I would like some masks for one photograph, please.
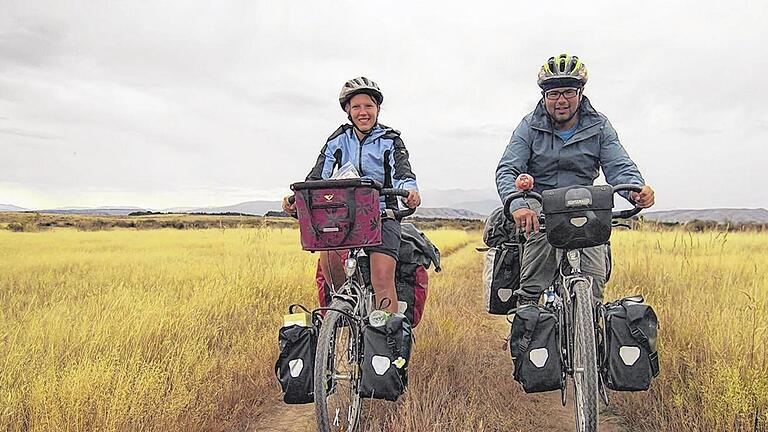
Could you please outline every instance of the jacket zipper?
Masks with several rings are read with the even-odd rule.
[[[362,163],[362,155],[363,145],[364,141],[368,138],[369,134],[365,134],[367,135],[364,135],[363,139],[359,141],[359,150],[358,159],[359,173],[360,177],[363,177],[364,173],[363,174]]]

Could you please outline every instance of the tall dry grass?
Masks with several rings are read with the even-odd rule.
[[[613,239],[614,273],[606,294],[607,300],[642,292],[658,313],[661,324],[659,347],[663,371],[650,391],[630,394],[611,392],[612,405],[603,418],[610,420],[610,413],[621,415],[624,426],[609,430],[650,431],[768,431],[768,371],[766,367],[766,335],[768,296],[768,235],[751,233],[638,232],[616,232]],[[403,400],[396,405],[372,402],[372,430],[405,432],[428,431],[496,431],[573,430],[570,411],[559,408],[559,395],[525,395],[511,377],[512,367],[508,352],[499,350],[509,325],[484,313],[479,278],[481,268],[478,256],[467,248],[446,259],[446,273],[437,276],[422,326],[417,329],[418,342],[412,362],[411,385]]]
[[[739,431],[768,430],[768,365],[766,361],[768,310],[768,235],[761,233],[622,232],[615,236],[614,247],[615,272],[608,289],[608,299],[641,292],[656,310],[661,324],[659,348],[661,357],[661,375],[654,383],[650,392],[614,397],[614,403],[629,422],[634,431]]]
[[[179,231],[173,230],[86,232],[63,230],[39,233],[0,232],[0,431],[68,431],[231,430],[243,427],[241,422],[268,401],[278,400],[272,368],[276,357],[276,336],[282,314],[289,303],[317,304],[313,278],[316,256],[300,250],[297,230],[253,229]],[[429,237],[448,250],[469,241],[464,231],[434,231]]]

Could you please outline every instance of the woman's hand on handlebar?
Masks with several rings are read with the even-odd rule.
[[[296,212],[296,207],[295,202],[292,202],[293,195],[285,196],[282,202],[282,208],[285,213],[290,214],[295,214]]]
[[[655,194],[653,190],[650,186],[646,185],[642,187],[641,192],[630,192],[630,199],[635,203],[636,207],[643,208],[648,208],[652,206],[655,202]]]
[[[403,201],[407,207],[413,209],[417,207],[421,204],[421,200],[419,192],[415,190],[408,190],[409,194]]]
[[[536,212],[528,208],[520,208],[511,213],[518,231],[524,231],[527,238],[532,232],[539,232],[540,226],[538,216]]]

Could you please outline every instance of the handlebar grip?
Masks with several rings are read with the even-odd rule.
[[[639,207],[635,207],[632,209],[612,212],[612,218],[628,219],[636,215],[644,209]],[[625,191],[636,192],[638,193],[642,191],[642,186],[635,185],[631,184],[621,184],[612,188],[614,193]]]
[[[296,200],[295,196],[289,196],[288,199],[289,204],[294,204]]]
[[[533,198],[542,204],[542,199],[541,195],[535,192],[531,191],[519,191],[509,195],[504,201],[503,212],[506,218],[510,221],[514,221],[512,216],[510,212],[510,208],[512,201],[518,198]]]
[[[410,192],[409,191],[404,189],[390,188],[382,188],[380,192],[380,195],[394,196],[409,197],[408,196]]]
[[[410,208],[402,210],[394,210],[393,213],[396,219],[400,220],[400,219],[413,215],[416,211],[415,207],[412,209]]]
[[[385,196],[390,196],[409,197],[410,191],[404,189],[394,188],[382,188],[380,191],[380,195]],[[398,221],[415,213],[416,209],[405,208],[407,209],[399,210],[392,209],[392,214]]]

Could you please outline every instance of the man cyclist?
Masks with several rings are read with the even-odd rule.
[[[360,176],[378,181],[386,188],[400,188],[410,190],[404,204],[410,208],[416,208],[421,202],[416,179],[409,162],[409,156],[398,131],[377,122],[383,100],[383,94],[376,83],[364,77],[348,80],[342,88],[338,100],[350,123],[342,125],[329,137],[306,180],[321,180],[330,178],[335,170],[351,162]],[[398,302],[395,285],[395,271],[401,239],[400,222],[382,213],[382,245],[365,248],[370,260],[371,280],[377,303],[393,314],[398,311]],[[339,251],[320,252],[320,265],[325,279],[335,286],[341,286],[345,280],[342,260]],[[397,199],[393,197],[382,198],[380,205],[382,211],[386,207],[397,208]],[[288,202],[289,197],[285,197],[282,206],[286,213],[295,213],[295,205]]]
[[[496,170],[497,190],[502,201],[516,190],[515,179],[521,173],[530,173],[535,179],[534,191],[578,185],[592,185],[602,167],[608,184],[633,184],[642,186],[641,193],[631,192],[628,197],[639,207],[648,208],[654,204],[654,191],[644,181],[637,167],[620,143],[617,134],[606,117],[595,110],[583,92],[588,76],[586,65],[576,56],[562,54],[551,58],[541,66],[538,76],[538,84],[542,91],[542,98],[534,110],[524,117],[513,133]],[[546,235],[539,233],[538,214],[542,211],[538,201],[520,199],[513,201],[510,208],[516,227],[528,237],[523,254],[520,289],[515,292],[521,304],[538,302],[538,298],[554,278],[558,263],[555,251],[547,241]],[[582,249],[582,270],[593,277],[593,295],[602,301],[602,289],[606,280],[607,256],[606,245]]]

